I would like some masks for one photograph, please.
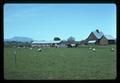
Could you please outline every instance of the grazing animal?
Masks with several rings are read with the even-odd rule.
[[[95,48],[92,49],[94,53],[96,50]]]
[[[16,51],[14,51],[15,56],[16,55]]]
[[[29,49],[32,50],[32,48]]]
[[[111,51],[114,51],[114,48],[112,48]]]
[[[90,47],[89,49],[91,50],[93,48]]]
[[[40,52],[43,50],[40,48],[37,50]]]

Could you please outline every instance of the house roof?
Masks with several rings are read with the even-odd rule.
[[[110,35],[103,35],[109,40],[115,40],[115,38]]]
[[[93,33],[99,40],[104,34],[101,32],[94,31]]]

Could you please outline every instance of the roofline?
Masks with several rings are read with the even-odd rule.
[[[104,37],[108,40],[116,40],[114,39],[109,39],[105,37],[107,36],[103,35],[100,39],[102,39]]]

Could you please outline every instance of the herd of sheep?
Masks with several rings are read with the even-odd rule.
[[[96,49],[91,47],[89,49],[93,51],[94,53],[96,50]],[[116,49],[112,48],[109,50],[113,52],[113,51]]]
[[[92,51],[92,52],[96,52],[96,48],[89,47],[91,48],[88,49]],[[42,48],[38,48],[37,50],[38,52],[42,52]],[[116,50],[113,48],[111,48],[110,51],[112,51],[112,52]],[[28,49],[32,50],[34,48],[31,47]],[[15,56],[16,55],[16,51],[14,51]],[[19,46],[18,48],[20,48]],[[25,48],[24,46],[23,48]]]

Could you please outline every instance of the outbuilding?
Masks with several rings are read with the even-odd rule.
[[[32,47],[48,47],[52,46],[53,47],[58,45],[61,41],[47,41],[44,40],[40,41],[36,41],[32,42]]]

